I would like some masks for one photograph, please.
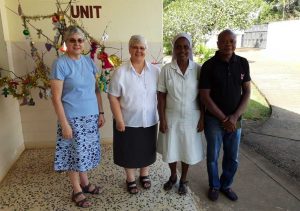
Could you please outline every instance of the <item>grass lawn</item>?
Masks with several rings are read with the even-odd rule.
[[[251,84],[251,94],[250,101],[248,105],[247,109],[244,115],[243,116],[244,119],[259,120],[261,120],[269,117],[271,113],[271,110],[267,102],[264,97],[261,94],[257,88],[254,84]]]

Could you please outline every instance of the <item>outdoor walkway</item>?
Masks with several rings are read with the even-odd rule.
[[[266,157],[278,166],[285,169],[289,174],[300,182],[300,103],[300,60],[295,58],[296,54],[290,55],[287,53],[282,53],[279,58],[275,53],[269,52],[265,50],[247,50],[249,51],[237,52],[237,53],[247,58],[250,62],[251,74],[252,80],[270,103],[272,110],[272,116],[260,127],[255,129],[246,137],[247,143],[253,146],[261,153],[265,154]]]
[[[176,193],[177,189],[175,187],[169,194],[162,189],[162,185],[168,178],[169,174],[167,165],[163,163],[159,155],[157,161],[151,168],[152,189],[146,191],[142,190],[138,195],[130,195],[126,192],[123,171],[122,169],[113,164],[112,157],[111,145],[103,145],[102,158],[101,166],[91,172],[91,182],[95,182],[104,186],[104,192],[100,195],[91,197],[94,207],[87,209],[78,209],[70,200],[71,188],[66,174],[58,174],[53,171],[53,157],[54,149],[43,149],[27,150],[23,153],[18,161],[5,178],[0,185],[0,210],[34,211],[57,210],[65,210],[69,211],[80,210],[121,211],[192,211],[200,210],[217,211],[253,210],[258,211],[284,210],[295,211],[299,210],[300,202],[300,191],[287,176],[283,174],[275,167],[257,154],[248,150],[241,149],[240,158],[240,166],[234,182],[233,189],[239,194],[239,199],[236,203],[230,201],[221,194],[217,202],[213,202],[209,201],[206,195],[208,186],[207,179],[206,164],[203,162],[191,167],[189,177],[189,186],[191,189],[187,195],[182,197]]]
[[[37,149],[35,150],[26,150],[5,178],[0,185],[0,210],[9,210],[24,211],[32,210],[36,211],[61,210],[65,210],[70,211],[79,210],[71,201],[71,189],[67,175],[63,173],[60,174],[53,171],[53,165],[54,149]],[[190,192],[185,196],[179,196],[176,192],[175,188],[169,192],[165,192],[162,188],[162,184],[168,180],[169,174],[167,165],[163,163],[160,156],[155,164],[151,166],[151,174],[152,186],[150,190],[142,190],[136,195],[131,195],[126,192],[124,170],[113,164],[111,145],[103,145],[102,152],[102,159],[101,164],[95,169],[91,171],[90,178],[91,182],[104,186],[104,190],[102,194],[90,197],[94,205],[91,209],[82,209],[80,210],[118,211],[137,211],[135,210],[150,211],[159,210],[164,211],[175,210],[194,211],[199,210]]]

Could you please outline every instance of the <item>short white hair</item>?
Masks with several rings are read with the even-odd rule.
[[[145,38],[143,36],[139,35],[132,35],[129,41],[129,47],[131,47],[135,45],[136,44],[143,44],[146,49],[148,48],[147,42]]]
[[[85,35],[83,31],[78,27],[75,25],[69,25],[71,26],[67,27],[64,33],[64,41],[66,41],[74,34],[76,34],[81,35],[79,36],[83,39],[85,39]]]

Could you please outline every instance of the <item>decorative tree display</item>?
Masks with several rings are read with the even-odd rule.
[[[59,0],[56,1],[57,11],[52,14],[44,15],[37,15],[33,16],[25,15],[22,8],[20,0],[19,1],[18,10],[18,14],[22,20],[23,26],[24,28],[22,33],[30,45],[30,53],[35,65],[34,69],[30,72],[22,76],[17,76],[14,72],[0,68],[0,71],[10,72],[9,76],[2,77],[0,73],[0,88],[3,90],[1,94],[5,97],[12,96],[22,101],[20,105],[36,105],[31,93],[33,89],[39,89],[39,97],[47,99],[50,94],[50,85],[49,80],[50,68],[45,65],[43,58],[39,53],[31,36],[32,31],[36,31],[38,38],[44,37],[46,39],[45,48],[47,52],[54,50],[56,51],[56,55],[59,56],[66,51],[66,46],[63,38],[64,32],[68,25],[77,25],[84,33],[87,41],[90,46],[90,50],[82,53],[86,55],[89,54],[92,59],[98,58],[101,61],[102,65],[101,71],[97,74],[96,78],[100,89],[105,92],[107,91],[107,86],[110,80],[110,73],[123,62],[121,60],[116,54],[108,55],[105,51],[105,49],[113,47],[107,47],[103,44],[108,38],[108,34],[106,33],[107,25],[100,40],[93,37],[85,30],[84,26],[81,25],[67,13],[73,2],[73,0],[69,1],[65,9],[62,9],[62,6]],[[53,38],[43,32],[43,30],[33,25],[32,22],[45,19],[49,19],[53,25],[54,34]]]

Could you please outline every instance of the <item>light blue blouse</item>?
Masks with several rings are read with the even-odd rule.
[[[63,81],[63,87],[61,100],[64,108],[65,113],[67,118],[72,118],[77,117],[97,114],[99,113],[98,108],[97,98],[95,92],[95,86],[96,80],[95,76],[98,70],[95,64],[90,57],[86,56],[81,56],[79,60],[74,60],[65,55],[63,55],[54,61],[52,68],[51,75],[51,79]]]

